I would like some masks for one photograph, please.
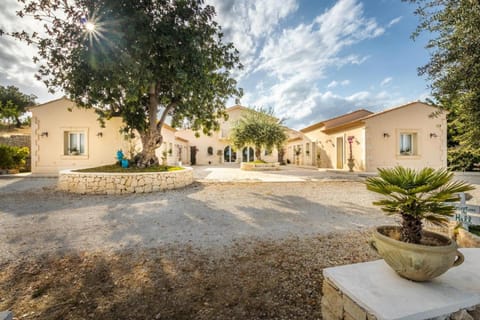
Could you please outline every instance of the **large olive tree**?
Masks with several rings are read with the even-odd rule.
[[[188,119],[192,129],[207,132],[219,128],[218,118],[226,117],[225,104],[229,97],[241,97],[241,92],[231,75],[231,71],[240,67],[238,52],[231,43],[224,43],[220,26],[214,21],[215,11],[213,7],[204,4],[202,0],[78,0],[24,1],[25,5],[19,16],[30,15],[42,22],[44,29],[41,33],[21,31],[6,33],[37,46],[41,65],[37,76],[52,90],[63,89],[69,97],[81,107],[95,108],[101,120],[114,116],[123,116],[126,131],[136,130],[140,134],[143,147],[138,166],[148,166],[159,163],[154,151],[162,142],[161,128],[169,115],[174,126]]]

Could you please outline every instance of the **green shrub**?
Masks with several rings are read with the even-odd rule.
[[[456,147],[448,149],[448,166],[450,170],[455,171],[470,171],[479,170],[480,160],[480,150],[471,149],[469,148]]]
[[[0,145],[0,169],[20,169],[24,168],[26,163],[26,159],[29,154],[29,149],[26,147],[16,147],[4,145]]]

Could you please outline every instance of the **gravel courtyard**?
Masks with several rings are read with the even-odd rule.
[[[358,182],[302,182],[280,183],[198,183],[181,190],[147,194],[136,194],[125,196],[88,196],[63,193],[55,190],[56,179],[32,178],[5,183],[0,190],[0,245],[1,259],[8,260],[27,255],[36,255],[49,252],[75,250],[115,250],[136,247],[152,248],[165,245],[188,244],[202,248],[220,248],[231,245],[233,240],[250,239],[280,239],[296,236],[323,235],[335,231],[359,230],[389,221],[380,211],[371,205],[375,196],[366,191],[364,185]]]
[[[361,181],[328,180],[319,175],[314,179],[297,182],[245,182],[217,183],[207,180],[212,172],[206,172],[202,181],[181,190],[129,196],[90,196],[74,195],[55,191],[56,178],[0,179],[0,310],[11,309],[18,319],[286,319],[321,319],[322,269],[329,267],[379,259],[368,245],[372,226],[393,221],[371,205],[375,195],[367,191]],[[474,198],[478,199],[478,190],[474,190]]]

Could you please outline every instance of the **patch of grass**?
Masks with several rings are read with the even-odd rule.
[[[252,161],[248,163],[258,164],[262,164],[267,163],[266,161],[262,160],[254,160],[256,161]]]
[[[128,168],[123,168],[117,164],[113,164],[111,165],[107,165],[98,167],[75,170],[73,172],[81,172],[90,173],[94,172],[103,173],[130,173],[153,172],[168,172],[182,170],[185,168],[174,166],[167,166],[159,165],[145,168],[141,168],[133,166]]]
[[[470,232],[478,236],[480,236],[480,225],[471,225],[469,228],[469,232]]]

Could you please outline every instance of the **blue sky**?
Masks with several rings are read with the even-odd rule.
[[[417,75],[417,68],[428,61],[428,53],[425,47],[426,38],[422,37],[414,41],[409,38],[419,21],[413,14],[414,6],[399,0],[341,0],[337,1],[303,0],[207,0],[208,4],[214,5],[217,11],[217,20],[223,28],[227,40],[233,42],[239,51],[244,69],[234,74],[245,93],[240,102],[246,106],[272,107],[278,117],[285,118],[288,126],[298,129],[330,117],[362,108],[378,111],[411,101],[425,99],[428,95],[427,81]],[[35,93],[41,103],[63,94],[50,95],[42,83],[32,78],[36,67],[31,61],[32,51],[19,44],[0,38],[0,85],[18,85],[25,93]],[[14,14],[17,5],[15,0],[2,0],[0,7],[0,25],[7,28],[19,23],[31,28],[28,21],[18,21]]]

